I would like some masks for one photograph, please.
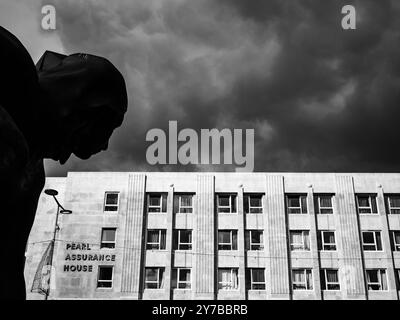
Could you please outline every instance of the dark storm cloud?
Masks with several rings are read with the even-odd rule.
[[[400,170],[397,123],[399,118],[400,52],[400,8],[396,1],[383,0],[341,1],[244,1],[240,0],[152,1],[61,1],[52,1],[56,5],[60,38],[67,52],[87,52],[106,56],[119,67],[126,79],[130,103],[125,122],[114,134],[108,151],[83,162],[73,159],[65,170],[189,170],[205,168],[168,167],[155,168],[146,164],[145,154],[148,144],[145,140],[146,132],[152,128],[167,128],[168,120],[178,120],[179,128],[255,128],[255,171],[396,171]],[[341,27],[341,7],[346,4],[353,4],[357,10],[357,30],[344,31]],[[51,173],[58,174],[60,169],[54,167]]]
[[[272,25],[281,46],[281,53],[275,61],[271,77],[264,79],[250,75],[246,78],[238,79],[232,92],[231,101],[236,101],[236,117],[242,119],[266,119],[273,129],[274,138],[268,143],[258,145],[265,157],[256,157],[256,168],[261,170],[350,171],[399,171],[397,145],[396,124],[400,114],[398,106],[399,98],[399,39],[398,8],[391,1],[354,1],[358,16],[357,31],[343,31],[340,27],[340,8],[348,2],[334,1],[300,1],[295,4],[284,1],[225,1],[235,7],[242,18],[267,27]]]

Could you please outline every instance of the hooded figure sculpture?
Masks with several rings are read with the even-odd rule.
[[[0,26],[0,199],[0,208],[3,242],[0,269],[3,280],[0,290],[2,299],[25,299],[24,263],[26,243],[33,223],[39,197],[45,182],[43,159],[52,159],[64,164],[72,153],[82,159],[87,159],[92,155],[107,149],[109,140],[115,128],[121,126],[127,107],[127,96],[125,82],[120,72],[107,59],[89,54],[73,54],[68,56],[52,52],[46,51],[35,67],[30,55],[18,39]]]

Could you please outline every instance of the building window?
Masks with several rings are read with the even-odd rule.
[[[145,270],[145,288],[148,289],[162,289],[164,285],[164,268],[162,267],[146,267]]]
[[[148,213],[166,213],[167,211],[167,194],[165,193],[152,193],[147,195],[147,209]]]
[[[250,290],[264,290],[266,289],[265,276],[265,269],[261,268],[247,268],[246,271],[246,281],[247,289]]]
[[[218,250],[237,250],[237,230],[219,230],[218,233]]]
[[[397,290],[400,290],[400,269],[395,269],[396,284]]]
[[[152,230],[148,230],[147,233],[147,242],[146,249],[149,250],[164,250],[166,247],[166,230],[164,229],[156,229]]]
[[[332,198],[333,200],[333,195],[329,194],[320,194],[314,196],[314,202],[315,212],[318,214],[333,214],[333,203]]]
[[[188,268],[174,268],[172,271],[172,288],[175,289],[191,289],[191,270]]]
[[[307,196],[305,195],[287,195],[286,199],[287,201],[287,205],[288,213],[291,214],[306,214],[307,212]]]
[[[183,230],[174,230],[174,249],[177,250],[192,250],[192,230],[185,230],[181,229]]]
[[[334,231],[319,231],[318,234],[318,249],[324,251],[334,251],[336,250],[335,233]]]
[[[117,192],[106,192],[105,194],[104,207],[104,211],[118,211],[119,203],[119,193]]]
[[[244,204],[244,209],[245,213],[254,214],[259,214],[263,213],[263,208],[262,201],[263,195],[261,194],[244,194],[243,202]]]
[[[392,251],[400,251],[400,231],[391,231],[391,239]]]
[[[357,201],[358,213],[361,214],[376,214],[379,212],[377,211],[376,196],[374,195],[357,195]]]
[[[102,228],[100,249],[101,248],[106,248],[113,249],[115,248],[116,232],[116,228]]]
[[[237,250],[237,230],[218,230],[218,250]]]
[[[262,250],[264,249],[263,232],[262,230],[247,230],[245,233],[245,240],[246,250]]]
[[[290,247],[292,251],[301,251],[305,250],[309,252],[310,248],[309,231],[307,230],[290,230]]]
[[[235,194],[221,194],[217,195],[217,207],[218,213],[236,213],[237,211],[237,198]]]
[[[97,284],[97,288],[112,288],[113,276],[113,266],[99,266],[98,269],[98,275]]]
[[[380,231],[363,231],[362,234],[362,238],[363,250],[366,251],[382,251],[382,248],[381,235]]]
[[[338,274],[338,270],[336,269],[322,269],[320,274],[321,276],[321,284],[322,290],[340,290],[340,286]]]
[[[239,284],[238,283],[238,269],[236,268],[219,268],[218,271],[218,288],[221,290],[234,290],[238,289]]]
[[[313,290],[313,285],[312,270],[310,269],[293,269],[292,272],[292,280],[293,290]]]
[[[385,202],[388,214],[400,214],[400,194],[395,194],[391,195],[385,195]]]
[[[384,269],[368,269],[366,270],[367,284],[368,290],[374,290],[381,291],[388,290],[386,274],[386,270]]]
[[[174,213],[193,213],[193,195],[191,194],[175,194],[174,197]]]

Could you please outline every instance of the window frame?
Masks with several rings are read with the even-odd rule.
[[[166,229],[147,229],[146,236],[146,250],[159,251],[166,250],[166,243],[164,243],[164,248],[161,248],[162,242],[162,234],[164,231],[165,235],[165,240],[166,238]],[[157,242],[149,242],[149,232],[151,232],[152,231],[158,231],[158,249],[152,248],[148,248],[149,245],[153,244],[157,244]]]
[[[103,212],[112,213],[117,213],[119,212],[120,198],[120,192],[118,191],[105,191],[103,205]],[[117,196],[117,204],[107,204],[107,196],[112,194],[116,194]],[[107,208],[116,208],[116,210],[107,210]]]
[[[258,193],[244,193],[243,196],[244,200],[243,198],[244,213],[247,214],[263,214],[264,210],[263,202],[264,196],[264,194]],[[251,197],[256,197],[256,196],[261,198],[261,207],[252,207],[251,204]],[[251,213],[252,209],[257,211],[258,210],[260,212],[252,212]]]
[[[175,246],[174,250],[179,251],[188,251],[192,250],[193,246],[193,230],[191,229],[174,229],[173,232],[175,238],[174,239],[174,246]],[[181,241],[181,232],[190,232],[191,241],[190,243],[182,242]],[[190,246],[190,249],[181,249],[180,247],[181,245],[185,245]]]
[[[326,214],[334,214],[334,194],[314,194],[314,199],[317,204],[317,207],[318,209],[316,213],[325,215]],[[321,206],[321,198],[324,197],[329,197],[331,202],[331,206],[329,207]],[[321,210],[329,210],[332,212],[321,212]]]
[[[108,249],[112,250],[116,248],[117,230],[117,228],[115,227],[103,227],[101,228],[100,243],[100,249]],[[114,241],[103,241],[103,234],[104,230],[114,230]],[[110,248],[110,247],[103,246],[103,244],[113,244],[114,246]]]
[[[237,214],[238,210],[237,211],[238,203],[238,198],[236,193],[220,193],[216,195],[217,205],[217,213],[220,214]],[[219,202],[219,198],[222,196],[229,196],[229,206],[220,206]],[[229,212],[222,212],[220,211],[221,207],[223,209],[229,208]],[[232,204],[234,203],[235,204],[235,208],[232,208]],[[232,201],[232,197],[234,197],[234,201]]]
[[[299,230],[295,229],[297,230],[289,230],[289,239],[290,251],[311,251],[310,230]],[[292,233],[300,233],[301,231],[302,239],[302,249],[295,249],[294,246],[298,243],[292,243]],[[309,234],[308,235],[308,249],[306,249],[305,233]]]
[[[360,215],[377,215],[379,214],[379,210],[377,204],[376,198],[377,198],[376,194],[356,194],[357,213]],[[367,207],[364,206],[360,207],[359,200],[360,197],[368,197],[368,200],[369,206]],[[359,212],[362,210],[366,210],[368,209],[372,212]],[[376,205],[373,205],[372,200],[372,198],[375,204]],[[374,209],[376,209],[376,212],[374,212]]]
[[[165,267],[154,267],[148,266],[150,267],[145,267],[144,278],[144,289],[149,290],[163,290],[164,288],[163,278],[165,274]],[[154,269],[157,270],[157,280],[155,281],[150,281],[146,279],[147,274],[146,271],[150,269]],[[157,284],[157,288],[150,288],[146,286],[150,283],[152,284],[156,283]],[[160,278],[160,275],[160,271],[162,271],[162,274]]]
[[[172,284],[171,282],[172,289],[177,290],[191,290],[192,288],[192,277],[191,268],[181,267],[174,267],[172,271]],[[180,278],[180,274],[182,270],[189,271],[190,280],[188,281],[181,281]],[[185,284],[185,283],[189,285],[188,287],[181,288],[180,285],[181,283]],[[174,279],[174,276],[176,276],[176,279]],[[176,285],[175,287],[174,285],[174,281]]]
[[[229,268],[218,268],[217,273],[218,271],[217,277],[218,275],[218,290],[225,291],[235,291],[239,290],[239,275],[238,268],[231,268],[227,267]],[[219,280],[220,278],[220,272],[224,271],[222,270],[230,270],[230,275],[231,281],[229,282],[224,282]],[[234,279],[233,274],[236,273],[236,283],[234,283]],[[226,285],[227,284],[228,284],[231,283],[231,288],[227,288]],[[224,285],[225,283],[225,287]]]
[[[114,272],[114,266],[112,265],[98,265],[98,272],[97,276],[96,289],[111,289],[113,288]],[[100,279],[100,274],[101,274],[100,270],[102,269],[111,269],[111,280],[108,280]],[[110,283],[111,285],[112,286],[108,286],[102,287],[104,286],[99,286],[100,283]]]
[[[166,214],[168,209],[167,206],[168,197],[168,193],[162,192],[149,192],[148,194],[147,192],[146,204],[146,208],[147,214]],[[154,205],[150,205],[150,198],[157,196],[158,196],[160,200],[160,204],[158,206]],[[157,208],[161,211],[151,211],[149,210],[153,208]],[[165,208],[164,206],[164,202],[163,200],[165,196]],[[165,210],[165,211],[163,210],[164,208]]]
[[[336,233],[335,230],[318,230],[318,246],[319,251],[337,251],[336,237]],[[328,243],[330,242],[325,243],[324,234],[326,233],[333,233],[334,241],[333,243]],[[334,248],[332,249],[325,249],[325,246],[330,246]]]
[[[307,195],[305,194],[286,194],[286,202],[287,214],[308,214],[308,210]],[[298,198],[299,202],[299,207],[289,206],[289,202],[290,198],[294,198],[294,197]],[[291,212],[292,209],[298,209],[301,211],[299,212]],[[304,207],[305,205],[305,211],[303,211]]]
[[[396,268],[395,271],[396,288],[399,292],[400,290],[400,268]]]
[[[363,230],[365,231],[361,231],[361,237],[362,247],[363,251],[382,252],[384,251],[382,239],[381,231],[373,230]],[[366,233],[372,233],[373,235],[374,242],[373,244],[369,243],[364,243],[364,234]],[[379,234],[380,241],[380,245],[381,249],[379,251],[378,249],[377,234]],[[365,246],[371,246],[374,245],[376,249],[375,250],[367,249],[366,250]]]
[[[177,201],[177,211],[173,213],[178,214],[193,214],[194,210],[194,206],[193,204],[194,198],[194,194],[188,193],[175,193],[174,196],[174,201],[178,200]],[[190,197],[191,199],[191,206],[183,206],[181,205],[181,201],[182,197]],[[190,209],[190,212],[182,212],[181,209]],[[175,202],[174,204],[174,211],[175,209]]]
[[[292,290],[295,291],[314,291],[314,283],[313,270],[310,268],[296,268],[292,269]],[[304,283],[299,283],[294,281],[294,272],[297,271],[303,271],[304,277]],[[308,272],[311,276],[311,288],[308,287],[307,278],[307,274]],[[306,289],[301,289],[295,288],[295,285],[302,285],[300,284],[305,284]]]
[[[386,194],[384,195],[385,199],[386,206],[388,213],[389,214],[393,215],[400,214],[400,207],[392,207],[391,204],[391,199],[392,197],[396,197],[400,198],[400,194]],[[393,213],[392,214],[392,210],[396,210],[398,212]]]
[[[265,291],[266,289],[266,283],[265,268],[246,268],[246,282],[248,285],[248,286],[247,290],[260,291]],[[253,281],[253,276],[254,278],[253,271],[257,271],[262,272],[264,280],[263,282],[259,282]],[[262,289],[258,288],[254,288],[253,285],[261,285],[265,288]]]
[[[324,291],[340,291],[341,289],[341,287],[339,275],[339,271],[338,269],[328,268],[324,268],[322,269],[321,270],[321,289]],[[337,277],[338,281],[336,282],[329,282],[328,280],[327,273],[328,271],[332,271],[336,272]],[[338,286],[338,288],[334,289],[330,289],[329,286]]]
[[[396,243],[396,235],[397,233],[400,237],[400,230],[390,230],[390,237],[392,249],[392,251],[396,252],[400,251],[400,242]]]
[[[389,291],[389,286],[386,269],[378,268],[369,268],[365,270],[366,278],[366,282],[367,290],[370,291]],[[368,278],[369,278],[368,272],[377,272],[378,280],[378,282],[369,282]],[[382,273],[383,271],[386,281],[386,287],[387,288],[383,289],[382,277]],[[380,289],[372,289],[369,287],[374,285],[379,285],[380,287]]]
[[[238,249],[238,241],[237,237],[238,233],[238,230],[232,229],[220,229],[222,230],[218,230],[218,235],[217,233],[218,239],[218,244],[217,242],[218,250],[219,251],[237,251]],[[220,243],[219,240],[219,233],[222,232],[229,232],[230,234],[230,243]],[[230,245],[231,247],[231,249],[220,249],[220,246],[227,246],[225,245]],[[235,245],[236,249],[233,249],[234,245],[234,240],[233,238],[235,232],[236,234],[236,243]]]
[[[263,230],[255,229],[248,229],[250,230],[245,230],[245,247],[247,251],[263,251],[264,249],[264,232]],[[253,232],[260,233],[262,238],[262,241],[257,243],[253,243],[252,238],[252,234]],[[260,247],[258,249],[254,249],[251,247],[256,246]],[[248,233],[248,239],[246,236]],[[246,240],[249,239],[249,242]]]

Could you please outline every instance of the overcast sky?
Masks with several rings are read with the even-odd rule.
[[[46,161],[47,175],[65,175],[66,171],[217,170],[232,170],[232,167],[195,167],[173,166],[155,167],[147,164],[145,154],[150,143],[145,141],[146,132],[152,128],[167,128],[169,120],[177,120],[179,129],[186,128],[255,128],[255,171],[400,171],[400,1],[376,0],[345,1],[329,0],[303,0],[299,1],[267,0],[196,0],[192,1],[178,0],[49,0],[42,3],[53,3],[57,11],[57,30],[51,32],[40,30],[40,0],[1,0],[0,5],[0,24],[16,34],[31,54],[35,62],[46,49],[66,53],[82,52],[105,56],[119,68],[126,80],[129,98],[129,110],[122,126],[114,132],[108,150],[85,161],[72,157],[63,167],[52,161]],[[357,30],[343,30],[341,26],[341,7],[346,4],[353,4],[357,11]]]

